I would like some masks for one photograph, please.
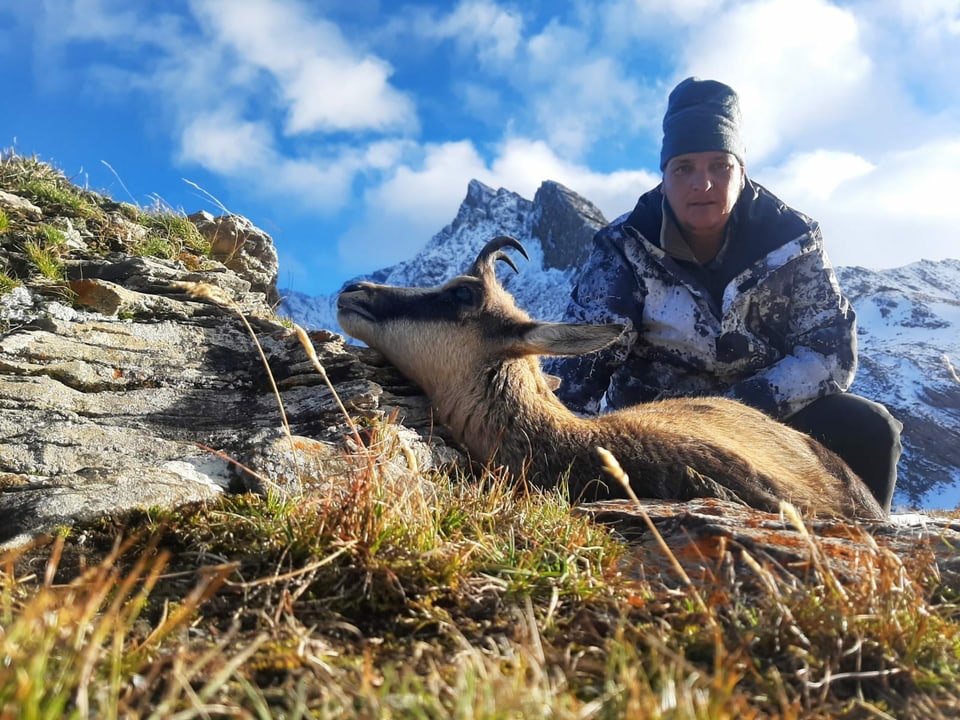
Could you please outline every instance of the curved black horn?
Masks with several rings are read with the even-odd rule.
[[[468,273],[478,277],[485,272],[492,271],[496,261],[501,260],[510,266],[515,273],[519,273],[517,266],[509,256],[501,250],[505,247],[510,247],[519,251],[525,259],[530,259],[522,244],[516,239],[510,236],[502,235],[491,240],[482,248]]]

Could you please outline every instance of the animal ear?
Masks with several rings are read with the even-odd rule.
[[[620,324],[595,325],[582,323],[532,323],[530,327],[523,332],[519,348],[528,354],[565,355],[579,355],[595,352],[613,343],[621,334],[625,326]]]

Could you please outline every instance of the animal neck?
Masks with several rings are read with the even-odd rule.
[[[583,422],[574,415],[556,398],[539,366],[538,360],[532,356],[502,360],[477,370],[473,382],[459,388],[451,387],[432,396],[441,420],[468,450],[475,461],[506,466],[516,477],[524,472],[542,475],[546,468],[539,466],[563,464],[561,438]]]

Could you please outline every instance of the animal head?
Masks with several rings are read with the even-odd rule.
[[[347,333],[382,353],[391,362],[428,392],[454,377],[474,378],[486,368],[503,360],[531,355],[578,355],[596,351],[612,343],[622,332],[623,326],[536,322],[516,305],[513,298],[498,282],[495,272],[496,261],[502,261],[517,273],[517,267],[504,249],[513,248],[526,258],[527,254],[520,242],[509,236],[499,236],[486,244],[467,271],[438,287],[425,289],[358,283],[344,289],[338,299],[338,322]]]

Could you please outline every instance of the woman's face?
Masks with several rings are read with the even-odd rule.
[[[664,169],[662,190],[675,214],[681,228],[689,239],[721,236],[745,181],[744,169],[734,155],[728,153],[711,151],[684,154],[671,158]]]

